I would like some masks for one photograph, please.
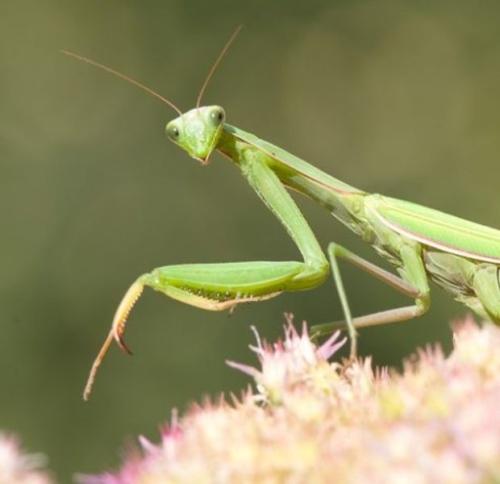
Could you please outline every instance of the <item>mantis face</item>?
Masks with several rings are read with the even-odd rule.
[[[223,108],[219,106],[207,106],[193,109],[183,114],[170,122],[166,125],[166,133],[169,139],[186,151],[190,156],[199,161],[204,165],[208,164],[208,158],[217,145],[221,135],[225,117],[225,113]]]

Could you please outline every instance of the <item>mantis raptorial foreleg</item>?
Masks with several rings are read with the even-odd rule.
[[[401,251],[401,258],[404,264],[402,271],[410,282],[395,275],[358,256],[347,249],[335,243],[330,243],[327,250],[330,260],[333,276],[344,314],[345,321],[317,325],[312,328],[313,337],[329,334],[336,328],[348,327],[351,343],[351,356],[356,355],[356,328],[400,322],[420,316],[428,309],[430,303],[428,282],[422,260],[415,248],[404,246]],[[352,318],[346,294],[337,261],[339,258],[348,262],[383,282],[402,294],[416,300],[414,305],[392,309]]]
[[[241,303],[260,301],[274,297],[290,287],[295,277],[307,270],[306,264],[292,261],[278,262],[263,262],[222,263],[218,264],[194,264],[176,265],[161,267],[139,277],[130,287],[124,296],[115,313],[110,331],[92,367],[84,392],[84,399],[88,399],[98,369],[113,340],[126,352],[131,353],[123,338],[128,315],[142,293],[144,287],[148,286],[176,300],[205,310],[220,311],[232,308]]]
[[[289,261],[264,261],[208,264],[186,264],[161,267],[141,276],[132,284],[119,305],[114,317],[111,329],[92,367],[84,393],[85,400],[89,396],[96,373],[113,339],[126,351],[130,352],[123,339],[127,317],[146,286],[163,293],[173,299],[205,310],[218,311],[232,308],[241,303],[260,301],[274,297],[284,291],[293,291],[307,289],[318,285],[323,282],[327,275],[328,265],[326,258],[309,226],[293,200],[273,171],[258,159],[244,160],[244,174],[261,199],[281,222],[302,253],[305,262]]]

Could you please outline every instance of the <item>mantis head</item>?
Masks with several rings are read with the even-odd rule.
[[[208,164],[208,158],[219,142],[224,125],[225,113],[223,108],[217,105],[202,107],[201,100],[208,84],[223,57],[241,29],[240,25],[233,33],[225,45],[214,63],[210,69],[200,90],[196,102],[196,108],[184,113],[171,101],[145,85],[130,77],[108,66],[66,50],[60,51],[64,54],[103,70],[136,86],[175,110],[180,115],[166,125],[166,133],[170,140],[182,148],[192,157],[198,160],[204,165]]]
[[[166,133],[169,139],[187,152],[190,156],[199,161],[204,165],[208,164],[208,158],[219,142],[224,124],[225,116],[225,111],[221,106],[211,106],[195,108],[183,114],[171,121],[166,125]]]

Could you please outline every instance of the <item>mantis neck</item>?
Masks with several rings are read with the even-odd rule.
[[[297,157],[274,145],[230,125],[226,124],[216,149],[239,166],[243,162],[251,158],[258,158],[265,162],[276,174],[284,185],[312,199],[329,211],[340,221],[356,233],[360,233],[360,219],[363,215],[363,199],[366,193],[339,180]]]

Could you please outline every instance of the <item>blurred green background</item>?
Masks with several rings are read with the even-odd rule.
[[[84,405],[80,395],[91,362],[107,331],[120,297],[137,275],[154,267],[175,263],[297,258],[298,253],[284,231],[231,165],[217,154],[205,169],[166,140],[163,129],[173,112],[140,91],[100,71],[58,54],[65,47],[120,69],[160,91],[183,108],[191,108],[206,73],[236,24],[246,26],[209,86],[204,102],[224,105],[229,122],[277,144],[354,186],[418,202],[498,228],[500,161],[500,5],[496,2],[369,1],[95,1],[77,2],[6,0],[0,4],[0,218],[2,225],[0,295],[0,428],[20,433],[27,448],[45,452],[61,482],[69,482],[73,472],[94,473],[118,464],[124,443],[142,433],[155,441],[159,424],[167,419],[173,406],[183,412],[194,399],[243,388],[248,380],[225,366],[224,359],[254,362],[247,345],[253,340],[248,326],[254,323],[268,340],[280,335],[284,310],[294,312],[298,321],[323,322],[342,317],[332,283],[312,292],[285,295],[269,302],[241,307],[229,318],[226,313],[206,313],[147,291],[131,316],[127,337],[136,355],[129,359],[113,348],[100,373],[91,402]],[[431,311],[418,321],[362,331],[361,352],[373,355],[377,364],[395,364],[419,346],[439,341],[450,348],[449,322],[467,312],[435,287]],[[344,277],[355,315],[395,306],[408,301],[351,267],[344,267]],[[297,199],[323,246],[333,239],[376,261],[374,254],[323,210],[306,199]]]

